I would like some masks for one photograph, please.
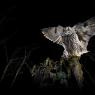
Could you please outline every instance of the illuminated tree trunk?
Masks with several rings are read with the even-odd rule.
[[[69,64],[68,65],[68,70],[67,68],[69,78],[71,76],[71,72],[73,72],[73,74],[77,82],[79,87],[81,88],[83,85],[83,73],[81,65],[79,62],[79,57],[74,56],[72,57],[67,60]]]

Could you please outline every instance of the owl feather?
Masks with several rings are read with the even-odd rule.
[[[69,26],[65,27],[59,26],[55,27],[51,27],[42,29],[42,32],[46,38],[53,42],[58,44],[62,46],[63,46],[64,50],[63,55],[61,56],[66,57],[67,57],[67,58],[71,56],[79,56],[84,53],[87,52],[87,48],[86,50],[88,43],[89,39],[94,35],[95,35],[95,17],[93,17],[87,20],[88,21],[82,22],[77,24],[72,27]]]

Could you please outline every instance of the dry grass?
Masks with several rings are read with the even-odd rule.
[[[53,61],[52,59],[48,58],[42,62],[37,65],[38,64],[33,65],[33,67],[32,67],[28,64],[30,56],[31,56],[33,49],[29,51],[28,52],[26,48],[25,47],[24,54],[22,57],[19,57],[13,58],[13,55],[10,59],[8,56],[7,52],[7,48],[5,48],[6,50],[6,54],[7,64],[4,70],[1,78],[1,83],[6,77],[6,76],[10,75],[13,76],[10,87],[12,87],[13,86],[15,82],[17,77],[21,71],[21,70],[23,67],[24,64],[28,69],[30,71],[31,77],[32,77],[34,81],[38,83],[40,87],[43,87],[54,86],[56,83],[58,86],[67,87],[65,88],[69,87],[69,80],[70,80],[72,76],[71,76],[73,72],[73,76],[74,75],[77,82],[78,87],[81,87],[82,85],[83,78],[83,74],[81,66],[79,62],[79,61],[78,57],[73,57],[68,60],[65,60],[62,58],[61,57],[59,61]],[[33,64],[32,61],[29,63]]]

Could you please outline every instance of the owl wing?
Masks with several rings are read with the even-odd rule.
[[[66,36],[62,34],[65,34],[62,32],[65,32],[65,28],[61,26],[57,26],[59,27],[54,27],[46,28],[42,29],[42,33],[43,33],[45,37],[54,43],[61,45],[64,49],[64,53],[63,53],[62,57],[67,58],[68,57],[68,53],[66,49],[66,47],[63,40],[63,36],[64,37]]]
[[[59,27],[51,27],[42,29],[42,32],[46,38],[53,42],[58,44],[61,45],[63,40],[62,41],[62,37],[63,27],[61,26],[57,26]]]
[[[93,36],[95,35],[95,17],[93,17],[91,18],[86,21],[82,23],[76,24],[74,27],[80,41],[83,42],[85,47],[87,47],[89,39]]]

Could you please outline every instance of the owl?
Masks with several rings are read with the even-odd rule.
[[[88,42],[90,38],[94,35],[95,35],[95,17],[93,17],[84,22],[79,22],[81,23],[75,24],[75,25],[71,27],[71,26],[64,27],[59,25],[56,27],[52,27],[44,28],[42,29],[42,33],[43,33],[45,37],[54,43],[61,45],[64,49],[62,57],[64,58],[68,58],[67,59],[73,56],[80,56],[84,53],[88,52],[87,49]]]
[[[63,54],[61,57],[66,60],[68,61],[69,69],[67,69],[68,75],[69,73],[70,77],[72,72],[74,76],[77,81],[78,85],[80,88],[83,87],[84,76],[83,75],[82,65],[80,64],[79,63],[79,59],[76,58],[80,58],[80,56],[84,53],[88,52],[87,50],[87,46],[89,41],[91,37],[95,35],[95,17],[93,17],[83,22],[78,23],[71,27],[71,26],[64,27],[59,25],[60,26],[54,27],[50,27],[42,29],[42,33],[43,33],[45,37],[54,43],[61,45],[64,49]]]

